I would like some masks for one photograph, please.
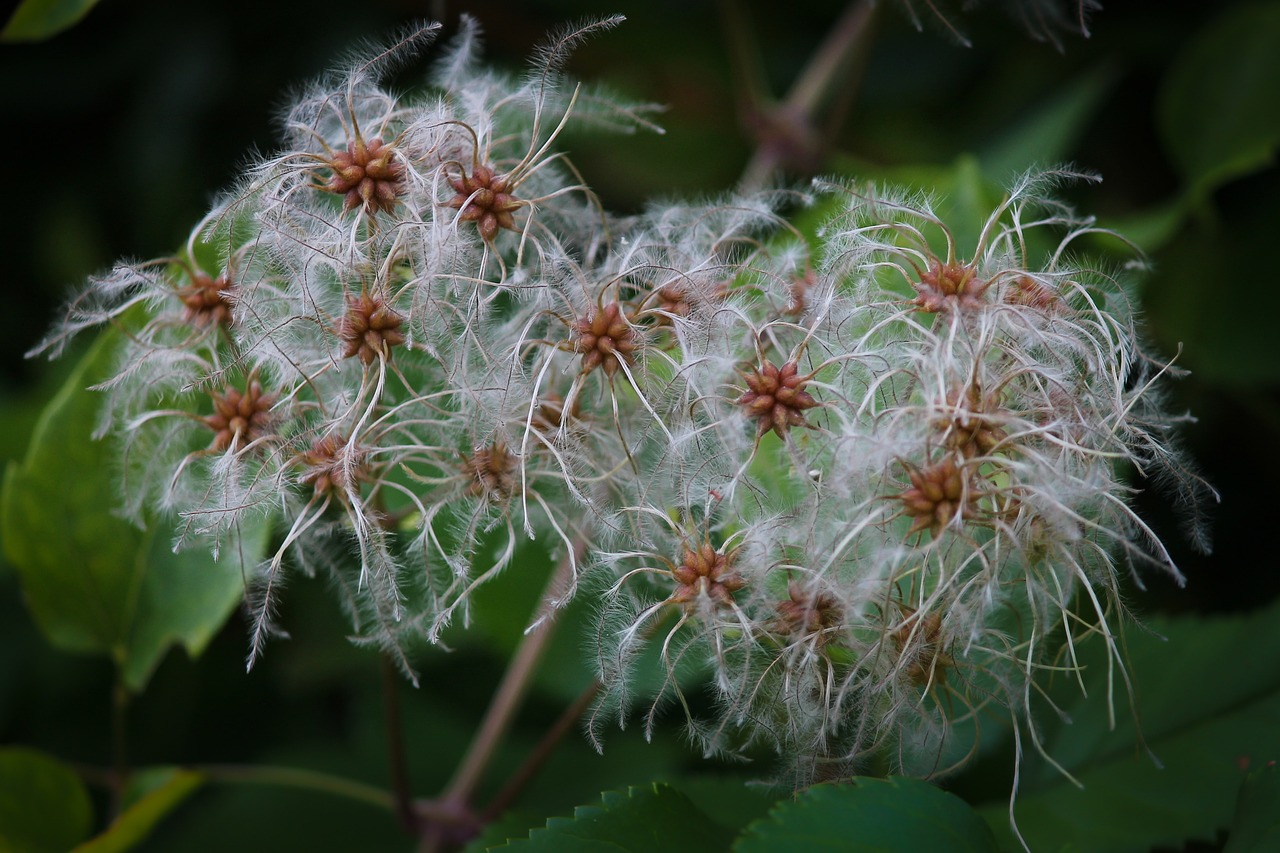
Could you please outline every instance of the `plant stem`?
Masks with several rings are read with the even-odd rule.
[[[112,690],[112,709],[111,716],[112,764],[113,768],[111,786],[110,813],[113,819],[120,814],[123,806],[124,790],[128,780],[129,773],[127,743],[127,713],[130,696],[128,689],[124,683],[122,671],[117,666],[115,679]]]
[[[380,788],[361,782],[307,769],[254,765],[197,765],[190,768],[213,782],[258,784],[318,791],[369,804],[388,811],[396,812],[398,808],[396,796]]]
[[[587,687],[562,714],[546,733],[526,759],[485,809],[481,819],[487,822],[498,818],[506,811],[546,762],[558,744],[590,705],[604,685],[597,679]]]
[[[827,136],[834,134],[837,119],[845,113],[852,102],[866,57],[864,46],[877,5],[867,0],[853,0],[794,83],[783,102],[771,105],[750,102],[760,100],[748,93],[749,124],[755,128],[759,143],[740,180],[740,186],[745,189],[763,187],[774,173],[790,159],[812,157],[829,143],[829,139],[819,140],[814,129],[816,115],[823,103],[835,92]],[[737,22],[732,27],[736,40],[741,40],[743,27]],[[739,47],[738,56],[746,56],[746,51]]]
[[[417,836],[419,821],[411,791],[399,694],[400,675],[394,664],[384,656],[381,660],[381,671],[390,768],[390,776],[397,818],[406,831]]]
[[[532,677],[552,635],[552,602],[571,580],[574,567],[585,553],[585,544],[580,540],[575,543],[573,553],[566,554],[550,577],[544,590],[536,627],[524,635],[492,699],[482,722],[454,776],[440,799],[455,805],[465,805],[469,802],[498,745],[509,727],[531,682]]]

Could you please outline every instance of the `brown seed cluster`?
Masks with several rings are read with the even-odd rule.
[[[910,535],[926,529],[936,538],[955,518],[966,519],[976,514],[976,503],[979,496],[972,486],[968,470],[958,463],[955,455],[949,454],[929,466],[907,471],[912,486],[898,496],[902,503],[904,514],[915,519],[908,533]]]
[[[797,361],[788,361],[780,368],[767,360],[752,372],[742,375],[749,390],[737,400],[758,423],[757,437],[762,436],[771,430],[782,439],[791,427],[809,427],[804,412],[819,405],[816,399],[804,389],[811,377],[799,375]]]
[[[934,313],[946,310],[972,310],[982,306],[984,294],[990,283],[978,277],[974,266],[952,262],[945,264],[935,259],[930,262],[929,268],[919,275],[919,280],[914,286],[918,294],[917,298],[911,301],[920,311]]]
[[[945,651],[942,636],[942,612],[932,611],[921,617],[917,611],[900,604],[899,608],[903,616],[903,622],[892,634],[892,640],[899,653],[903,669],[912,682],[921,686],[940,679],[947,667],[954,665],[954,658]]]
[[[843,611],[835,597],[829,592],[810,592],[794,580],[788,583],[788,598],[775,605],[776,612],[775,625],[779,633],[789,637],[810,638],[819,646],[827,645],[836,636],[832,630],[840,624],[843,618]]]
[[[671,325],[673,317],[686,318],[690,315],[692,308],[688,291],[680,285],[666,284],[654,291],[653,298],[658,323],[664,325]]]
[[[264,392],[261,382],[251,378],[245,391],[229,386],[222,393],[210,392],[214,408],[213,414],[203,418],[202,422],[215,433],[210,449],[221,453],[233,447],[242,447],[266,435],[273,419],[271,409],[277,399],[276,395]]]
[[[998,401],[984,398],[978,384],[969,384],[965,390],[955,393],[948,401],[954,413],[952,417],[940,420],[935,425],[943,434],[944,446],[959,453],[966,459],[989,455],[1007,439],[1007,433],[989,413],[999,409]]]
[[[345,502],[349,491],[357,488],[359,483],[365,479],[368,473],[363,452],[350,448],[346,438],[331,434],[318,439],[297,460],[304,470],[298,479],[300,483],[312,486],[317,497],[333,496]]]
[[[349,296],[347,300],[348,310],[340,322],[338,332],[343,345],[343,358],[358,357],[365,365],[370,365],[380,357],[390,358],[391,348],[405,342],[405,335],[399,331],[403,321],[401,317],[386,305],[381,297],[362,292],[359,296]]]
[[[361,206],[370,217],[381,211],[390,212],[405,192],[404,165],[395,158],[395,148],[376,138],[367,142],[358,138],[347,145],[347,151],[336,152],[326,164],[333,172],[328,181],[320,186],[322,190],[344,196],[343,208],[346,213]]]
[[[635,332],[618,302],[613,302],[603,307],[593,310],[589,316],[574,321],[571,326],[572,337],[571,350],[582,355],[581,372],[586,374],[600,366],[608,377],[613,377],[624,364],[630,365],[638,343]]]
[[[234,287],[233,283],[225,276],[213,277],[198,269],[191,274],[189,284],[177,292],[184,306],[183,321],[200,329],[215,326],[230,326],[232,319],[232,310],[231,297]]]
[[[1051,313],[1059,308],[1062,300],[1056,289],[1026,274],[1017,277],[1006,293],[1004,299],[1007,304],[1027,306],[1043,313]]]
[[[670,599],[674,603],[689,604],[704,596],[716,604],[727,605],[732,602],[733,594],[746,585],[746,580],[732,570],[733,554],[720,553],[707,542],[697,548],[685,550],[681,563],[672,570],[671,574],[678,584]]]
[[[470,455],[463,454],[461,471],[468,480],[467,495],[498,500],[506,500],[516,493],[518,486],[518,471],[517,458],[500,438],[487,447],[480,448]]]
[[[445,204],[460,211],[458,220],[475,222],[479,233],[484,241],[492,242],[500,229],[517,230],[512,214],[522,204],[515,196],[508,176],[496,175],[492,168],[481,164],[475,166],[470,176],[464,174],[448,180],[457,194]]]

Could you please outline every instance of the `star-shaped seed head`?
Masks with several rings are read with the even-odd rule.
[[[762,436],[771,430],[781,438],[785,438],[787,431],[793,427],[810,427],[803,412],[819,405],[818,401],[804,389],[811,377],[799,375],[797,362],[791,359],[780,368],[765,360],[759,367],[743,376],[749,390],[735,402],[745,408],[750,416],[756,418],[758,423],[757,436]]]
[[[347,300],[348,310],[340,322],[338,332],[343,345],[343,358],[358,357],[363,364],[370,365],[382,355],[389,358],[391,348],[405,342],[405,335],[399,331],[403,321],[401,317],[385,304],[381,297],[362,293],[358,296],[349,296]]]
[[[624,315],[619,302],[614,302],[595,310],[588,316],[577,320],[570,326],[573,337],[571,343],[572,351],[582,355],[581,372],[585,375],[599,366],[607,376],[613,377],[624,364],[630,365],[637,343],[635,331]]]
[[[843,618],[843,610],[834,595],[825,591],[811,592],[795,581],[789,581],[788,586],[788,598],[776,604],[774,623],[777,631],[782,635],[795,638],[811,638],[819,647],[833,640],[836,634],[832,630],[840,624]]]
[[[934,259],[927,270],[919,275],[919,281],[913,285],[919,296],[910,302],[923,312],[934,313],[947,310],[973,310],[983,305],[983,296],[990,283],[978,277],[974,266],[952,262],[944,263]]]
[[[230,326],[232,319],[231,295],[235,285],[225,276],[214,277],[200,270],[196,270],[190,275],[190,284],[176,292],[184,306],[183,321],[198,328],[206,328],[214,326]]]
[[[488,446],[477,449],[469,456],[464,454],[461,468],[462,472],[468,479],[467,494],[474,497],[481,497],[496,500],[506,500],[516,492],[519,480],[517,458],[499,438]]]
[[[214,407],[213,413],[203,418],[201,422],[215,433],[210,449],[219,452],[249,444],[266,435],[273,419],[271,409],[277,399],[276,395],[264,392],[259,380],[252,379],[244,391],[231,386],[226,387],[222,393],[210,392]]]
[[[508,176],[497,175],[492,168],[482,164],[475,166],[470,176],[465,174],[448,179],[456,194],[446,205],[460,211],[458,219],[462,221],[474,221],[482,239],[486,242],[492,242],[500,229],[517,230],[513,214],[522,204],[515,196]]]
[[[969,482],[969,474],[966,468],[958,464],[955,455],[948,454],[939,461],[923,468],[908,470],[911,486],[897,497],[903,503],[903,513],[915,519],[907,535],[928,529],[935,538],[955,519],[966,519],[975,514],[978,495]]]
[[[365,452],[350,446],[346,438],[330,434],[315,441],[310,448],[298,457],[298,462],[305,469],[299,477],[299,483],[312,486],[317,497],[333,496],[345,503],[348,499],[348,492],[355,489],[369,475],[365,463]]]
[[[733,594],[746,585],[746,580],[733,571],[733,553],[722,553],[713,548],[708,542],[700,546],[685,550],[681,563],[672,570],[671,574],[678,584],[670,600],[677,603],[690,604],[704,596],[715,604],[727,605],[732,602]]]
[[[326,164],[333,173],[328,181],[320,186],[322,190],[344,196],[343,207],[345,213],[360,207],[371,217],[381,211],[389,212],[397,205],[401,196],[405,193],[404,166],[395,156],[395,148],[377,138],[367,141],[358,138],[347,145],[347,151],[336,152]]]

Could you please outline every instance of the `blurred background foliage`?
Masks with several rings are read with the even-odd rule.
[[[1210,510],[1215,549],[1209,557],[1182,545],[1183,517],[1147,491],[1136,498],[1189,577],[1185,589],[1154,576],[1129,601],[1139,613],[1242,613],[1262,607],[1280,592],[1280,567],[1264,534],[1275,527],[1269,495],[1280,479],[1280,366],[1272,307],[1280,210],[1280,50],[1280,3],[1169,3],[1115,1],[1092,18],[1092,37],[1064,34],[1060,48],[1035,40],[995,2],[952,20],[973,44],[966,48],[935,21],[917,33],[901,5],[884,3],[853,103],[814,170],[932,184],[961,197],[1039,161],[1067,161],[1102,174],[1104,183],[1069,190],[1078,206],[1130,235],[1147,253],[1153,270],[1139,284],[1153,349],[1191,373],[1171,388],[1172,408],[1195,414],[1184,442],[1224,500]],[[426,16],[452,23],[462,11],[482,21],[491,61],[517,70],[547,29],[581,15],[622,11],[628,24],[582,47],[569,71],[666,106],[664,135],[569,137],[571,157],[613,211],[637,210],[650,198],[715,192],[733,185],[754,149],[744,81],[755,75],[773,94],[783,94],[845,7],[837,0],[719,3],[701,0],[478,2],[287,0],[116,0],[94,7],[80,24],[48,40],[0,44],[0,111],[9,130],[0,137],[8,201],[0,212],[6,305],[0,313],[0,462],[22,459],[37,417],[76,361],[24,361],[70,289],[119,258],[170,254],[252,151],[275,147],[273,119],[289,87],[323,72],[354,45]],[[343,620],[325,589],[299,579],[286,597],[282,617],[293,639],[275,643],[255,671],[244,674],[245,625],[235,616],[196,663],[177,650],[163,660],[127,719],[132,764],[254,763],[315,768],[386,786],[382,688],[376,659],[346,643]],[[18,582],[0,557],[0,742],[35,747],[73,763],[105,767],[110,761],[111,664],[50,649],[26,611]],[[548,567],[533,556],[527,568],[482,592],[478,630],[453,638],[454,653],[425,652],[423,687],[401,687],[414,791],[432,793],[444,786],[513,648]],[[157,830],[145,850],[404,850],[406,843],[390,814],[360,802],[279,788],[220,786],[205,789]],[[532,823],[596,799],[600,790],[725,770],[688,752],[673,722],[647,746],[635,726],[609,736],[603,757],[571,735],[519,805]],[[591,676],[581,658],[586,612],[572,613],[490,778],[490,794]],[[1208,668],[1259,696],[1276,686],[1250,653],[1275,644],[1275,623],[1258,622]],[[975,802],[1008,784],[1006,767],[966,782]],[[734,59],[729,19],[751,42]]]

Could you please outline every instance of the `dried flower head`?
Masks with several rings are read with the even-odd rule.
[[[360,208],[369,216],[392,211],[406,191],[404,174],[405,167],[397,158],[398,153],[394,145],[384,143],[382,139],[376,138],[366,141],[359,135],[347,145],[346,150],[334,152],[323,164],[332,172],[328,180],[317,186],[321,190],[343,196],[343,210],[347,212]]]
[[[343,345],[343,358],[357,357],[368,366],[380,358],[389,359],[393,347],[403,344],[406,338],[400,330],[404,319],[388,306],[381,296],[361,292],[359,296],[348,296],[347,301],[347,312],[340,321],[338,333]]]
[[[260,381],[252,377],[244,390],[229,385],[221,392],[210,392],[214,412],[202,419],[205,426],[215,433],[210,446],[211,451],[221,452],[231,449],[242,449],[268,434],[272,424],[272,409],[278,398],[276,394],[265,392]]]

